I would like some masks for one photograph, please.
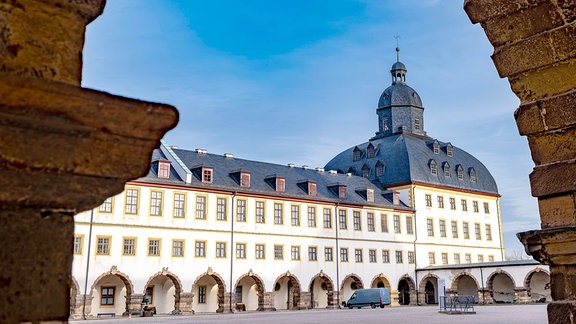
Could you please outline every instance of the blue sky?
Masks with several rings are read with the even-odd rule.
[[[88,26],[84,54],[83,86],[138,99],[172,104],[180,110],[180,124],[165,136],[167,143],[188,149],[204,148],[213,153],[232,153],[238,157],[282,164],[292,163],[321,168],[336,154],[373,136],[378,126],[375,111],[380,93],[391,84],[390,68],[396,59],[396,34],[400,35],[400,59],[408,67],[407,83],[419,92],[425,107],[424,127],[430,136],[457,146],[474,155],[486,165],[497,181],[502,198],[501,209],[507,255],[522,249],[514,233],[539,228],[537,201],[530,195],[528,176],[533,167],[526,139],[518,135],[512,112],[520,105],[506,80],[499,78],[490,57],[493,50],[480,26],[471,24],[463,9],[463,0],[303,0],[281,1],[257,0],[234,1],[142,0],[108,1],[103,14]]]

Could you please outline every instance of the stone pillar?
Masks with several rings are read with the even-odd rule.
[[[194,294],[192,293],[181,293],[180,298],[180,311],[182,315],[192,315],[196,312],[193,309],[193,300]]]
[[[16,1],[0,0],[0,11],[0,148],[0,247],[0,319],[1,323],[38,322],[67,322],[70,312],[70,280],[74,229],[73,214],[96,207],[106,198],[122,191],[125,182],[143,175],[148,171],[151,153],[165,132],[176,125],[178,118],[177,110],[170,106],[128,99],[80,87],[85,26],[103,12],[105,0],[20,0]]]
[[[529,293],[527,288],[523,287],[518,287],[514,289],[515,298],[514,299],[514,303],[526,303],[530,302],[530,298]]]
[[[262,309],[257,309],[260,311],[276,311],[276,309],[274,305],[274,301],[275,293],[273,292],[265,292],[264,295],[264,307],[263,305]]]
[[[134,293],[129,296],[130,297],[126,296],[127,300],[126,300],[128,312],[126,312],[122,315],[137,314],[141,314],[142,310],[142,303],[144,296],[144,294],[134,294]]]
[[[512,89],[521,101],[521,106],[514,112],[520,134],[527,137],[535,167],[530,176],[532,195],[538,198],[542,229],[517,234],[527,252],[540,262],[550,265],[553,302],[548,307],[548,323],[576,323],[576,256],[576,125],[576,2],[567,0],[466,0],[464,7],[472,22],[481,24],[495,49],[492,58],[501,77],[508,77]]]

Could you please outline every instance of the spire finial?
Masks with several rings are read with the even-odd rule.
[[[396,46],[397,57],[397,62],[399,62],[399,51],[400,53],[399,42],[400,36],[401,35],[397,34],[393,37],[396,39],[397,47]]]

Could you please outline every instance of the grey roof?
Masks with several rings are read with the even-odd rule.
[[[357,175],[361,175],[361,170],[366,164],[370,169],[370,179],[387,187],[414,182],[492,194],[498,194],[496,182],[486,167],[476,158],[462,149],[452,146],[453,154],[448,157],[447,150],[448,143],[438,141],[441,149],[437,155],[433,150],[433,139],[408,133],[402,133],[372,140],[350,148],[340,153],[324,166],[326,170],[336,170],[343,173],[349,172],[350,168],[354,168]],[[384,176],[376,176],[375,166],[379,161],[384,164]],[[375,157],[367,158],[367,147],[370,142],[376,148]],[[353,161],[353,152],[356,147],[362,151],[361,160]],[[431,174],[430,163],[433,159],[437,165],[437,175]],[[445,176],[442,167],[447,161],[450,169],[450,177]],[[458,179],[456,169],[460,165],[463,170],[463,180]],[[471,167],[476,173],[476,181],[471,181],[470,174]]]
[[[397,82],[384,90],[380,97],[378,104],[378,108],[394,106],[410,106],[423,107],[421,99],[418,93],[412,88],[404,83]]]
[[[413,210],[401,202],[401,205],[393,205],[389,191],[384,191],[365,178],[321,171],[299,167],[293,167],[263,162],[241,159],[208,153],[198,153],[194,151],[178,149],[171,149],[184,163],[191,170],[203,166],[213,168],[213,178],[212,183],[203,183],[199,177],[193,176],[191,183],[185,183],[172,169],[169,179],[161,179],[157,177],[157,163],[153,163],[148,175],[137,180],[142,182],[159,183],[199,188],[207,188],[238,192],[321,201],[373,206],[387,207],[411,211]],[[285,177],[285,192],[276,192],[267,179],[273,176]],[[232,175],[241,171],[250,172],[250,188],[241,187],[237,181]],[[303,181],[311,181],[316,183],[317,189],[317,196],[309,196],[302,185]],[[337,190],[330,189],[337,185],[346,185],[347,194],[345,199],[339,199]],[[168,160],[160,150],[156,149],[153,153],[152,161],[163,160]],[[374,190],[374,202],[367,202],[365,195],[366,188]]]
[[[398,61],[394,63],[391,69],[391,72],[397,70],[402,70],[407,71],[407,69],[405,65],[401,62]]]
[[[501,261],[493,262],[471,263],[459,264],[445,265],[429,266],[422,268],[418,268],[417,271],[441,270],[456,269],[483,268],[492,267],[520,266],[541,265],[538,261],[531,259],[527,260],[519,260]]]

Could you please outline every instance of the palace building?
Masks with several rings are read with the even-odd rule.
[[[498,192],[495,181],[485,166],[470,154],[450,144],[428,136],[424,129],[424,108],[417,92],[406,84],[406,67],[398,60],[391,69],[392,83],[381,95],[377,109],[379,131],[369,141],[345,150],[321,168],[276,164],[240,159],[230,154],[216,155],[201,149],[187,150],[171,147],[164,142],[153,153],[150,171],[146,176],[128,183],[122,193],[106,199],[99,208],[76,215],[71,302],[71,315],[111,313],[120,314],[139,313],[143,302],[153,306],[159,314],[191,314],[195,312],[217,312],[340,307],[357,288],[386,287],[390,289],[394,305],[438,303],[439,278],[446,279],[447,292],[451,294],[472,293],[480,302],[525,301],[546,297],[547,269],[532,262],[505,263]],[[527,275],[521,280],[513,280],[517,273]]]

